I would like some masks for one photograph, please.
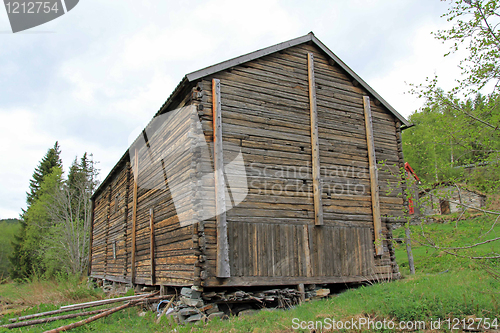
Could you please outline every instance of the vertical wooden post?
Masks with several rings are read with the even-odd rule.
[[[306,297],[305,296],[305,287],[303,283],[299,284],[298,284],[297,288],[299,293],[300,293],[300,302],[305,302]]]
[[[409,227],[409,222],[405,223],[405,233],[406,239],[405,239],[407,255],[409,264],[410,274],[415,274],[415,270],[414,259],[411,246],[411,233]],[[405,166],[402,144],[401,122],[398,119],[395,124],[396,128],[396,132],[398,149],[398,154],[399,166],[400,170],[404,170],[404,164]],[[401,177],[402,186],[403,202],[403,206],[409,208],[408,195],[408,184],[406,176]],[[399,273],[399,268],[394,260],[390,263],[393,264],[393,273]]]
[[[213,121],[214,160],[215,196],[216,221],[217,225],[217,253],[216,276],[220,278],[226,278],[230,277],[229,255],[229,250],[227,234],[226,205],[225,200],[225,187],[224,174],[223,153],[222,130],[221,103],[220,80],[213,78],[212,85]]]
[[[314,67],[314,59],[312,53],[308,53],[308,75],[309,91],[310,113],[311,138],[312,152],[312,168],[313,188],[315,219],[315,225],[323,225],[322,189],[321,190],[320,173],[319,141],[318,130],[318,121],[316,97]]]
[[[383,242],[381,222],[380,205],[379,195],[378,176],[377,165],[375,151],[372,120],[370,101],[369,96],[363,96],[365,124],[367,143],[369,164],[370,182],[371,193],[372,211],[374,225],[375,243],[376,255],[383,255]]]
[[[90,276],[92,272],[92,256],[93,236],[93,230],[95,214],[94,212],[95,208],[95,199],[94,197],[91,201],[91,216],[90,231],[89,248],[88,250],[89,254],[88,271],[88,275]]]
[[[303,242],[304,246],[303,251],[304,249],[305,264],[306,276],[309,277],[313,276],[312,261],[312,256],[311,245],[309,234],[309,224],[308,226],[307,224],[303,226]]]
[[[168,288],[167,286],[162,284],[161,286],[160,284],[160,294],[161,298],[162,296],[166,296],[168,293]]]
[[[129,230],[128,227],[129,202],[130,188],[130,162],[126,162],[126,179],[125,198],[125,202],[124,207],[125,205],[124,214],[124,219],[125,229],[123,235],[123,242],[125,245],[125,257],[123,263],[123,277],[127,276],[128,264],[128,255],[127,238]]]
[[[105,237],[105,245],[106,243],[105,250],[105,258],[103,274],[106,277],[108,265],[108,254],[110,242],[109,241],[109,231],[110,227],[109,226],[110,222],[111,208],[111,200],[112,188],[110,184],[108,187],[109,191],[107,197],[108,195],[108,201],[106,214]]]
[[[151,285],[155,285],[155,248],[154,227],[154,209],[150,207],[150,246],[151,266]]]
[[[136,264],[135,260],[136,256],[136,236],[137,204],[138,180],[138,152],[135,148],[134,163],[134,177],[133,200],[132,223],[132,247],[131,270],[131,283],[134,284],[136,276]]]

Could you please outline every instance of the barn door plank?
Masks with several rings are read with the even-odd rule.
[[[306,223],[303,227],[303,248],[305,263],[305,276],[309,277],[313,276],[312,268],[311,251],[309,237],[309,231],[308,227],[309,227]]]

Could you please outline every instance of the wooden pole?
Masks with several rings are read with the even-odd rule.
[[[153,293],[146,295],[139,295],[116,298],[96,301],[78,304],[75,304],[61,307],[60,309],[39,313],[9,319],[10,322],[22,321],[30,319],[36,318],[58,314],[71,311],[80,310],[87,308],[105,305],[123,301],[134,300],[142,298],[154,299],[155,298],[150,298],[158,293]],[[78,314],[82,316],[85,315],[89,315],[90,313],[85,314]],[[51,317],[56,318],[65,319],[59,317]],[[103,309],[102,311],[108,310],[107,309]],[[163,296],[159,298],[164,298]],[[100,311],[102,310],[95,310]]]
[[[314,58],[312,53],[308,53],[308,73],[309,93],[310,115],[311,136],[312,156],[312,172],[314,205],[315,215],[315,225],[324,225],[323,217],[322,195],[320,167],[319,144],[318,121],[316,94],[314,68]]]
[[[123,234],[123,241],[125,245],[127,244],[127,236],[129,232],[128,218],[129,212],[129,205],[130,183],[130,172],[131,174],[130,162],[126,162],[126,183],[125,196],[124,223],[125,227],[125,231]],[[128,259],[127,256],[128,252],[126,245],[125,247],[125,260],[123,260],[123,271],[122,276],[126,277],[127,276],[128,262],[127,264]]]
[[[305,296],[305,287],[303,283],[299,284],[298,284],[297,288],[299,293],[300,293],[300,300],[301,302],[305,302],[306,297]]]
[[[221,110],[221,103],[220,80],[213,78],[212,86],[213,120],[214,161],[215,195],[216,221],[217,225],[217,253],[216,276],[220,278],[230,278],[229,254],[229,250],[227,234],[226,205],[225,198],[224,166],[223,161],[222,123]]]
[[[158,324],[160,321],[162,316],[164,316],[167,311],[171,306],[175,298],[175,296],[172,296],[172,297],[167,305],[163,310],[160,315],[156,320],[156,324]]]
[[[313,276],[312,261],[312,257],[311,246],[309,234],[309,225],[305,224],[303,227],[303,239],[304,249],[305,263],[306,276],[309,277]]]
[[[79,327],[96,320],[109,315],[115,312],[119,311],[137,303],[141,301],[139,300],[135,300],[137,301],[131,301],[125,304],[115,308],[106,311],[88,318],[68,325],[62,326],[58,328],[44,332],[45,333],[55,333],[69,330],[74,328]]]
[[[155,246],[154,225],[154,209],[150,207],[150,246],[151,266],[151,285],[155,285]]]
[[[411,219],[409,215],[407,215],[407,220],[405,224],[405,238],[406,248],[409,266],[410,274],[415,274],[415,270],[414,259],[412,251],[411,242],[411,233],[409,228]],[[395,122],[396,130],[398,150],[399,167],[402,171],[405,165],[402,144],[401,122],[399,120]],[[404,206],[409,208],[408,195],[409,188],[407,178],[406,176],[402,176],[401,181],[402,181],[403,203]]]
[[[110,184],[108,187],[109,192],[108,195],[108,200],[106,216],[105,233],[105,245],[104,262],[104,266],[103,273],[104,277],[106,277],[108,268],[108,262],[109,240],[110,219],[111,215],[111,205],[112,187]]]
[[[33,320],[14,323],[12,324],[8,324],[0,326],[0,327],[9,329],[34,325],[46,323],[54,321],[61,320],[69,319],[82,316],[93,315],[101,313],[106,311],[108,309],[99,309],[101,310],[96,310],[78,313],[76,313],[64,315]]]
[[[370,99],[369,96],[363,96],[364,109],[365,125],[367,142],[368,156],[369,162],[370,184],[371,193],[372,211],[374,227],[376,255],[383,255],[383,242],[381,222],[380,203],[379,197],[378,174],[374,142],[372,119],[370,103]]]
[[[89,251],[88,273],[89,277],[91,275],[92,271],[92,256],[93,236],[93,230],[95,214],[94,212],[95,208],[95,199],[92,199],[91,202],[91,217],[90,232],[89,247],[88,251]]]
[[[127,296],[123,297],[108,299],[89,302],[85,303],[75,304],[64,306],[63,306],[59,309],[68,311],[77,310],[85,308],[99,306],[101,305],[114,303],[124,301],[134,300],[142,298],[147,298],[155,296],[159,292],[155,292],[150,294],[142,295]]]
[[[139,171],[138,164],[138,152],[135,148],[134,163],[134,177],[133,200],[132,223],[132,245],[131,268],[131,280],[132,284],[135,284],[136,272],[136,261],[135,263],[136,255],[136,233],[137,211],[137,203],[138,197],[137,199],[138,187],[138,176],[139,178],[138,169]]]

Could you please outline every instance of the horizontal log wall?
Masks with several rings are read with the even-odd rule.
[[[91,274],[94,275],[105,275],[105,262],[107,241],[106,238],[106,233],[108,222],[108,213],[110,200],[109,197],[109,189],[104,188],[99,195],[94,198],[94,213],[92,241]]]
[[[152,284],[152,275],[155,279],[154,284],[184,285],[194,284],[195,265],[198,258],[194,243],[196,208],[195,190],[189,187],[194,173],[191,141],[185,139],[183,145],[179,143],[178,138],[186,138],[197,120],[197,114],[184,113],[184,116],[169,119],[168,125],[152,122],[149,126],[155,126],[155,131],[146,130],[150,145],[137,146],[139,169],[137,180],[133,176],[133,162],[125,164],[109,180],[109,185],[96,196],[95,215],[94,223],[92,276],[123,282],[131,282],[132,272],[132,228],[134,197],[133,191],[134,181],[138,181],[137,201],[135,266],[136,270],[135,284]],[[171,185],[181,187],[187,194],[176,197],[175,203],[170,190]],[[154,256],[151,258],[151,208],[154,212],[153,221]],[[179,217],[183,217],[186,225],[180,226]],[[168,150],[176,158],[169,158]],[[165,169],[169,176],[165,182]],[[153,274],[151,270],[152,263],[155,269]]]

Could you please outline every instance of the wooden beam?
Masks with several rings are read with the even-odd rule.
[[[322,189],[321,190],[320,171],[319,142],[318,127],[318,120],[315,83],[314,66],[314,59],[312,53],[308,53],[308,73],[309,93],[310,115],[311,134],[312,156],[312,166],[313,188],[315,219],[315,225],[323,225]]]
[[[134,163],[134,177],[133,200],[132,223],[132,243],[131,266],[131,281],[133,285],[135,283],[136,273],[136,233],[137,211],[137,204],[138,182],[137,184],[138,178],[138,152],[135,148]]]
[[[305,285],[303,283],[299,283],[297,287],[298,292],[299,290],[300,296],[300,300],[301,302],[305,302],[306,297],[305,296]]]
[[[223,156],[222,127],[221,104],[220,79],[212,79],[213,132],[214,150],[215,202],[217,230],[217,252],[216,275],[219,278],[230,278],[229,251],[227,233],[226,206],[225,199],[225,190]]]
[[[223,280],[210,277],[205,281],[205,287],[228,287],[273,286],[274,289],[276,286],[297,285],[301,283],[308,285],[313,284],[340,284],[375,281],[381,279],[389,281],[395,278],[394,274],[392,273],[382,273],[374,275],[365,276],[324,276],[302,277],[289,277],[285,276],[275,277],[247,276],[238,276]]]
[[[131,171],[130,162],[126,162],[126,180],[125,197],[125,201],[124,218],[125,230],[123,234],[123,241],[125,245],[125,260],[123,260],[123,271],[122,276],[127,276],[127,268],[128,270],[127,264],[128,266],[127,259],[128,249],[126,245],[127,243],[127,238],[129,230],[128,227],[129,204],[130,184],[130,175]]]
[[[381,223],[380,202],[379,197],[378,174],[376,157],[375,152],[373,129],[370,102],[369,96],[363,96],[364,112],[366,134],[368,151],[369,165],[372,211],[374,227],[376,255],[383,255],[383,239]]]
[[[95,208],[95,198],[92,198],[91,201],[91,219],[90,230],[89,249],[89,256],[88,269],[88,273],[89,277],[91,275],[92,267],[92,256],[93,236],[93,230],[95,214],[94,212]]]
[[[105,276],[107,274],[108,262],[108,258],[109,244],[110,244],[109,240],[109,236],[111,209],[111,200],[112,188],[111,183],[108,187],[109,191],[108,196],[108,201],[106,214],[105,237],[105,245],[106,243],[105,249],[104,260],[105,258],[104,265],[104,272]]]
[[[150,207],[150,246],[151,266],[151,285],[155,285],[155,245],[154,224],[154,209]]]
[[[304,246],[303,250],[304,250],[305,263],[306,276],[310,278],[313,274],[312,265],[312,257],[311,246],[309,234],[309,225],[305,224],[303,227],[303,242]]]

